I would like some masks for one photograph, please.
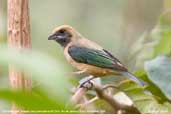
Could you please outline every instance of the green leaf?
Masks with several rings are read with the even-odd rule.
[[[159,35],[154,37],[159,37],[159,41],[158,42],[154,48],[153,58],[159,55],[167,55],[171,57],[171,11],[169,10],[167,11],[165,11],[160,17],[159,22],[156,28],[158,29],[158,34],[156,35]]]
[[[160,17],[159,23],[160,27],[164,28],[168,28],[171,27],[171,10],[168,10],[164,12]]]
[[[135,72],[136,76],[137,76],[141,77],[144,81],[148,83],[148,85],[145,89],[151,92],[156,100],[160,103],[165,103],[163,102],[169,101],[170,103],[170,101],[166,96],[160,89],[157,85],[156,86],[154,82],[153,84],[153,80],[152,82],[148,77],[146,72],[144,71],[137,71]]]
[[[170,30],[166,30],[161,32],[161,37],[159,42],[154,48],[154,52],[153,56],[155,57],[159,55],[167,55],[171,57],[171,30],[169,31]]]
[[[158,103],[154,96],[149,94],[148,91],[146,91],[142,88],[138,86],[134,82],[130,81],[125,81],[123,82],[119,85],[120,89],[126,93],[133,101],[134,102],[134,106],[137,107],[142,114],[163,114],[164,111],[164,114],[170,114],[171,112],[171,104],[170,104],[167,102],[166,102],[162,104]]]
[[[0,96],[1,100],[2,98],[8,101],[12,102],[12,101],[16,103],[17,105],[29,110],[29,109],[32,110],[39,110],[44,109],[42,110],[51,109],[61,109],[59,108],[64,107],[64,104],[60,104],[60,105],[49,99],[47,95],[43,95],[43,93],[39,94],[36,93],[32,91],[32,92],[16,91],[4,90],[0,90]],[[43,96],[45,97],[42,97]]]
[[[160,56],[152,60],[146,62],[145,65],[145,69],[148,75],[149,79],[159,87],[163,93],[165,93],[166,96],[170,99],[171,99],[171,82],[170,84],[171,80],[171,59],[165,56]]]

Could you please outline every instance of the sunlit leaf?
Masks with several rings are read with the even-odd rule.
[[[162,92],[164,92],[167,97],[171,99],[171,82],[170,84],[171,80],[171,59],[165,56],[160,56],[150,61],[147,61],[145,64],[145,68],[150,79],[152,81],[160,88]]]
[[[169,11],[166,11],[160,16],[159,23],[157,27],[159,29],[158,34],[159,32],[158,36],[160,37],[158,44],[155,46],[154,50],[154,54],[153,56],[155,57],[159,55],[166,55],[171,56],[171,10],[167,10]]]
[[[165,31],[161,32],[161,38],[158,44],[155,46],[154,51],[154,55],[153,56],[155,57],[159,55],[166,55],[171,56],[171,30],[169,31]]]

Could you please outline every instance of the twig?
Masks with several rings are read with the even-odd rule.
[[[82,82],[80,82],[80,84],[77,89],[77,90],[74,95],[73,95],[71,99],[71,103],[76,104],[78,104],[82,98],[86,93],[88,90],[92,88],[92,86],[93,86],[91,81],[87,81],[88,80],[92,79],[92,76],[89,76],[88,79],[87,77],[85,81],[85,77],[82,81],[81,79]],[[80,87],[81,84],[82,86],[82,83],[84,86],[85,87]],[[84,82],[86,81],[86,83]],[[84,85],[83,83],[84,83],[85,83]]]
[[[116,100],[118,99],[115,99],[112,97],[108,95],[103,92],[103,88],[100,86],[96,84],[92,84],[94,85],[94,89],[96,92],[99,98],[104,100],[113,107],[116,111],[121,110],[125,110],[134,114],[141,114],[136,107],[123,104],[120,103]]]
[[[93,98],[86,102],[79,105],[77,106],[80,107],[85,107],[90,104],[97,100],[99,98],[97,96]]]
[[[86,93],[88,90],[87,88],[79,88],[72,97],[71,99],[71,103],[76,104],[78,104],[82,98]]]
[[[115,86],[109,85],[107,87],[107,85],[103,87],[100,85],[96,85],[98,84],[93,83],[93,91],[94,89],[96,93],[98,97],[98,98],[102,99],[108,103],[115,111],[116,109],[116,113],[117,112],[121,110],[125,110],[131,113],[136,114],[141,114],[137,108],[132,105],[121,104],[119,101],[111,96],[107,95],[104,91],[104,88],[112,87],[116,87]],[[80,103],[79,102],[86,93],[89,90],[86,88],[79,88],[72,97],[71,100],[72,103],[76,104]],[[84,103],[84,105],[85,107],[85,104],[89,104],[89,101],[88,103]]]

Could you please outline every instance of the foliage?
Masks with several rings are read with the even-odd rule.
[[[5,48],[1,46],[0,51],[0,64],[6,66],[10,63],[16,66],[18,70],[31,74],[32,78],[39,84],[40,82],[41,87],[34,87],[32,92],[16,91],[11,91],[10,89],[6,90],[0,90],[0,98],[11,102],[14,101],[20,106],[21,106],[26,109],[37,110],[45,110],[49,109],[58,110],[69,109],[72,107],[66,107],[66,103],[69,103],[69,85],[70,87],[68,80],[66,76],[66,70],[64,71],[65,66],[59,61],[56,61],[46,55],[41,54],[33,51],[31,52],[27,50],[23,50],[23,53],[20,53],[20,51],[14,49],[12,50]]]
[[[166,55],[170,57],[171,57],[171,47],[170,49],[171,45],[171,28],[170,30],[168,29],[166,30],[162,30],[160,34],[160,38],[161,37],[158,44],[154,47],[154,53],[153,57],[157,57],[159,55]]]
[[[158,85],[162,92],[170,99],[171,99],[171,88],[170,90],[171,84],[170,85],[171,76],[170,78],[171,74],[170,70],[171,68],[171,59],[165,56],[160,56],[150,61],[147,61],[145,64],[145,68],[149,77],[149,79],[155,83],[157,85]]]
[[[164,114],[170,114],[171,110],[171,104],[170,104],[167,102],[166,102],[162,104],[161,104],[156,100],[155,96],[151,95],[150,95],[149,91],[145,91],[141,88],[136,85],[135,84],[135,83],[129,81],[125,81],[127,82],[124,82],[120,84],[120,88],[133,100],[135,106],[140,110],[142,114],[163,114],[164,111]]]
[[[158,29],[157,33],[154,33],[159,36],[157,37],[160,37],[158,42],[156,46],[154,47],[154,51],[153,55],[154,54],[153,56],[155,57],[159,55],[166,55],[171,57],[171,12],[170,10],[165,12],[160,16],[160,20],[157,28]]]
[[[170,71],[171,67],[170,66],[171,49],[171,27],[170,29],[171,12],[169,11],[161,15],[161,16],[158,23],[153,30],[149,33],[144,33],[141,37],[135,44],[132,48],[132,50],[130,58],[134,58],[136,61],[135,65],[137,69],[135,73],[135,74],[143,79],[147,82],[148,82],[148,87],[145,88],[145,93],[141,88],[134,86],[130,87],[132,85],[127,82],[120,85],[125,91],[132,99],[135,103],[135,104],[141,111],[144,114],[148,113],[149,114],[163,114],[161,113],[170,114],[171,112],[171,97],[170,99],[171,94],[170,83],[171,80],[170,75],[171,77]],[[149,94],[151,93],[152,95]]]

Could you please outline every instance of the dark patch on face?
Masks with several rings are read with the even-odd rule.
[[[68,31],[64,29],[60,29],[62,30],[59,30],[51,36],[55,37],[54,38],[54,41],[55,39],[57,43],[58,42],[61,46],[65,47],[71,40],[72,34]]]

